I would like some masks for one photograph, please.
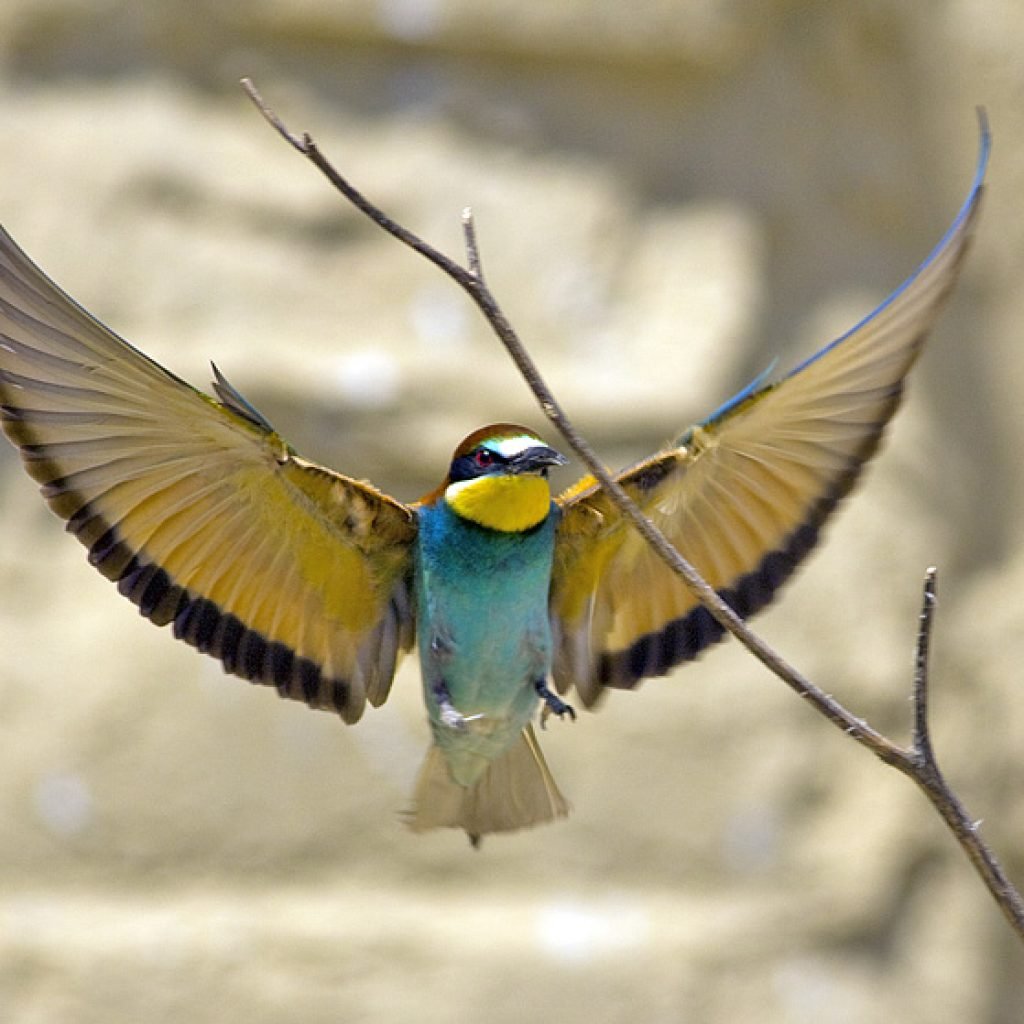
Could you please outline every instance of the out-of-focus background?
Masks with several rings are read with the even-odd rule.
[[[459,255],[461,208],[474,207],[489,280],[573,416],[614,465],[651,451],[779,356],[783,368],[853,324],[914,268],[943,233],[967,191],[977,155],[976,105],[986,105],[996,139],[981,230],[955,298],[920,365],[884,452],[808,567],[758,626],[786,655],[875,726],[904,740],[920,580],[928,564],[942,568],[933,678],[936,740],[945,769],[1018,884],[1024,883],[1024,468],[1024,148],[1024,11],[1008,0],[848,3],[396,0],[143,4],[122,0],[6,0],[0,9],[0,218],[29,253],[88,309],[179,374],[204,387],[211,357],[302,452],[411,500],[437,482],[453,444],[482,421],[541,418],[493,337],[453,284],[355,215],[259,118],[236,84],[248,73],[294,130],[308,130],[354,182],[417,232]],[[403,667],[391,702],[353,729],[237,680],[143,621],[86,562],[42,504],[9,446],[0,444],[0,1012],[3,1022],[563,1021],[1011,1024],[1024,1012],[1024,956],[953,841],[913,786],[833,730],[733,644],[543,737],[550,761],[575,806],[568,822],[470,848],[459,833],[412,836],[397,821],[427,738],[414,665]]]

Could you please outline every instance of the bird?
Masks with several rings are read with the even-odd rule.
[[[461,828],[471,841],[564,818],[570,809],[541,752],[534,723],[577,717],[568,696],[592,710],[609,689],[630,689],[696,658],[723,637],[723,628],[649,548],[594,479],[587,477],[555,496],[548,473],[568,460],[527,426],[499,422],[475,431],[457,445],[442,483],[416,503],[403,503],[362,482],[303,458],[213,364],[212,396],[193,387],[104,326],[51,281],[0,227],[0,424],[47,503],[87,551],[87,560],[151,621],[221,663],[225,671],[353,723],[387,699],[399,659],[417,646],[430,741],[405,818],[410,829]],[[990,141],[983,121],[979,159],[969,194],[945,235],[918,269],[870,315],[779,378],[763,374],[655,454],[616,474],[621,486],[739,616],[748,618],[770,603],[822,536],[823,526],[862,475],[903,395],[905,380],[960,271],[979,213]]]

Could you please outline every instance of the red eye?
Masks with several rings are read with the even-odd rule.
[[[491,467],[494,462],[494,454],[485,448],[481,448],[476,451],[474,455],[474,461],[477,467],[484,469]]]

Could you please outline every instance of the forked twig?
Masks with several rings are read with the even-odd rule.
[[[1024,901],[1002,868],[990,847],[980,836],[980,822],[971,817],[941,772],[931,741],[928,712],[930,643],[937,600],[937,570],[933,566],[926,571],[916,648],[912,703],[913,732],[910,746],[902,750],[900,759],[892,765],[914,781],[925,794],[948,826],[990,891],[1018,936],[1024,941]]]
[[[883,736],[810,681],[749,628],[631,500],[566,415],[484,281],[474,225],[468,208],[462,215],[468,266],[462,266],[389,217],[356,189],[325,158],[308,132],[295,136],[265,102],[250,79],[242,79],[242,87],[267,121],[290,145],[313,163],[345,198],[380,227],[431,262],[461,286],[480,309],[491,328],[500,339],[549,420],[597,480],[611,501],[686,585],[712,616],[759,660],[831,722],[885,762],[909,776],[920,787],[956,837],[1019,938],[1024,942],[1024,902],[939,770],[930,741],[927,713],[928,655],[934,610],[936,570],[928,569],[918,636],[913,698],[913,738],[910,747],[901,747]]]

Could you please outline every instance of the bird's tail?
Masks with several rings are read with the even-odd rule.
[[[511,747],[494,760],[480,778],[470,786],[462,786],[453,780],[441,749],[432,743],[419,775],[406,823],[414,832],[443,827],[463,828],[475,846],[486,833],[516,830],[567,816],[569,804],[559,790],[545,761],[531,724],[527,726]]]

